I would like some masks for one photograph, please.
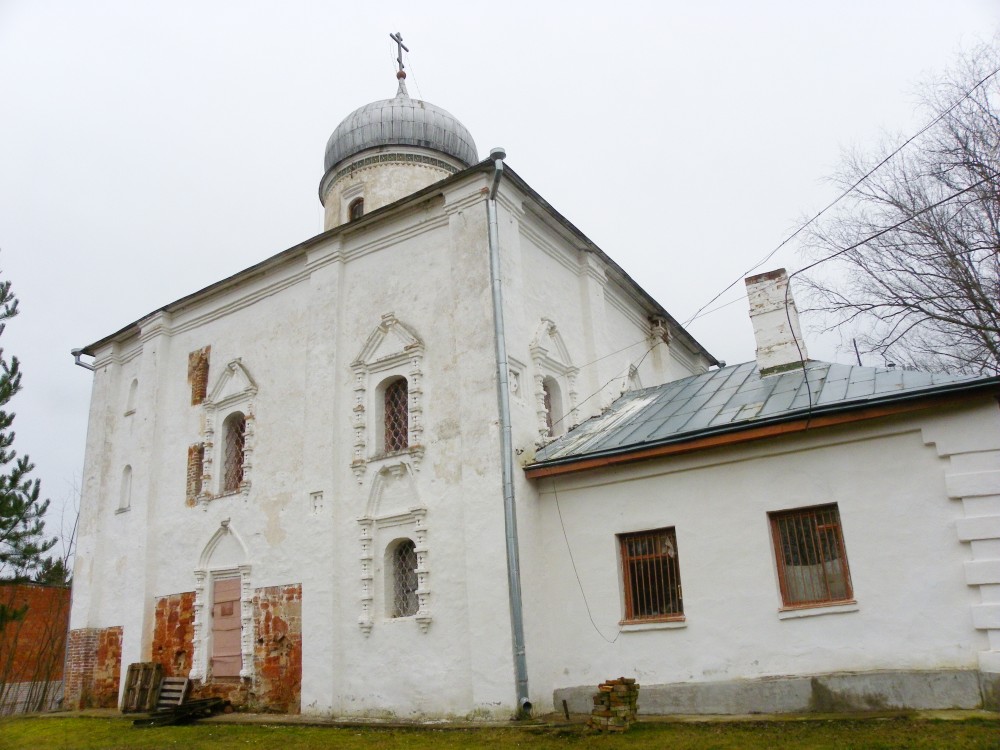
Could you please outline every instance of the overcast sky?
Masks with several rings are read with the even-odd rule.
[[[874,147],[884,131],[910,134],[928,119],[917,108],[916,86],[949,65],[959,51],[993,39],[1000,25],[998,0],[899,0],[655,2],[354,3],[332,2],[0,0],[0,268],[20,298],[22,314],[8,325],[0,344],[23,361],[24,389],[15,401],[17,449],[33,458],[45,494],[61,507],[82,474],[91,373],[73,366],[70,349],[84,346],[175,300],[320,232],[321,216],[317,193],[326,139],[342,118],[358,107],[396,93],[391,32],[400,31],[408,47],[409,94],[448,109],[469,128],[483,157],[502,144],[513,169],[614,259],[679,320],[684,320],[782,240],[803,216],[820,209],[835,193],[825,181],[846,146]],[[689,330],[716,356],[733,364],[753,358],[754,346],[742,282],[719,301],[734,303],[696,321]],[[812,357],[850,361],[831,338],[807,340]],[[792,243],[759,270],[803,265]]]

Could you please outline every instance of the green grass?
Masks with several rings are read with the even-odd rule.
[[[297,750],[304,748],[361,748],[378,750],[394,748],[447,750],[451,748],[584,748],[648,750],[708,750],[732,748],[829,748],[837,750],[897,748],[1000,749],[1000,720],[972,719],[957,721],[942,721],[901,718],[885,719],[849,719],[730,723],[642,723],[623,735],[605,736],[588,733],[578,726],[563,728],[488,728],[469,730],[346,728],[302,726],[196,724],[175,727],[133,728],[129,719],[32,717],[0,720],[0,750],[139,750],[169,748],[227,750],[254,748]]]

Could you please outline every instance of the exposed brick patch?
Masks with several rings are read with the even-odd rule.
[[[152,661],[159,663],[163,666],[164,676],[187,677],[192,669],[194,605],[195,595],[193,591],[156,598],[154,614],[154,631],[152,645]]]
[[[250,680],[235,678],[229,678],[225,680],[214,680],[208,683],[194,683],[192,690],[192,699],[222,698],[231,702],[234,706],[245,707],[256,710],[256,703],[251,699]]]
[[[253,596],[254,650],[254,667],[252,679],[212,679],[206,683],[196,682],[192,687],[192,699],[218,697],[253,710],[283,713],[299,713],[302,669],[301,583],[257,589]],[[194,591],[159,597],[155,602],[152,660],[163,665],[165,676],[186,676],[191,672],[193,651]]]
[[[196,504],[196,500],[202,489],[202,480],[204,465],[204,452],[205,448],[204,443],[197,443],[189,446],[188,451],[186,489],[186,505],[192,507]]]
[[[203,402],[207,394],[207,389],[209,369],[210,346],[206,346],[201,349],[189,353],[188,380],[191,387],[191,405],[197,405]]]
[[[285,713],[300,713],[300,701],[302,660],[301,606],[302,594],[301,583],[257,589],[254,596],[255,668],[254,702],[262,708]]]
[[[105,628],[90,628],[71,630],[69,636],[69,649],[67,660],[64,707],[74,709],[95,707],[112,708],[117,706],[121,669],[121,647],[123,630],[120,626]]]

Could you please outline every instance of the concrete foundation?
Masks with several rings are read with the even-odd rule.
[[[641,685],[639,696],[639,715],[692,714],[816,713],[911,709],[997,709],[1000,692],[1000,675],[981,673],[975,670],[930,670],[926,671],[881,671],[858,673],[839,673],[811,676],[788,676],[718,682]],[[596,686],[579,686],[554,690],[554,709],[561,712],[564,699],[572,713],[590,713]]]

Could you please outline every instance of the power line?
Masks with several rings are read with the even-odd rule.
[[[565,420],[582,406],[595,396],[599,395],[612,383],[621,376],[617,375],[608,381],[597,390],[589,395],[581,401],[573,405],[569,411],[557,420],[552,421],[553,428]],[[653,344],[643,355],[635,366],[637,370],[648,355],[661,341],[657,340]]]
[[[590,622],[594,629],[603,640],[610,644],[614,644],[618,639],[622,632],[621,627],[613,639],[608,639],[599,628],[596,623],[591,612],[589,605],[575,561],[563,520],[555,479],[552,477],[552,490],[555,501],[558,516],[562,532],[573,571],[577,581]]]
[[[823,263],[838,257],[901,227],[916,218],[990,181],[991,177],[983,179],[915,212],[898,222],[877,232],[850,246],[841,249],[831,254],[797,270],[788,276],[785,292],[784,307],[789,331],[794,331],[792,324],[790,309],[790,299],[791,281],[794,277]],[[793,341],[798,352],[808,402],[805,429],[808,429],[812,414],[813,406],[813,398],[802,350],[797,336],[793,335]]]
[[[742,292],[740,296],[709,310],[707,310],[698,314],[689,320],[685,325],[689,324],[700,317],[704,317],[746,299],[746,294]]]
[[[794,277],[823,263],[842,255],[903,226],[910,221],[966,193],[971,191],[996,178],[996,175],[991,175],[945,197],[917,211],[896,223],[877,232],[854,244],[839,250],[799,269],[789,275],[789,281]],[[786,300],[788,291],[786,288]]]
[[[749,274],[771,258],[788,243],[822,216],[831,208],[852,192],[878,170],[916,139],[947,116],[953,111],[975,91],[991,78],[1000,73],[999,67],[980,80],[949,107],[925,125],[879,162],[849,187],[786,238],[760,260],[723,289],[700,308],[683,324],[685,327],[698,317],[704,309],[710,305]]]

